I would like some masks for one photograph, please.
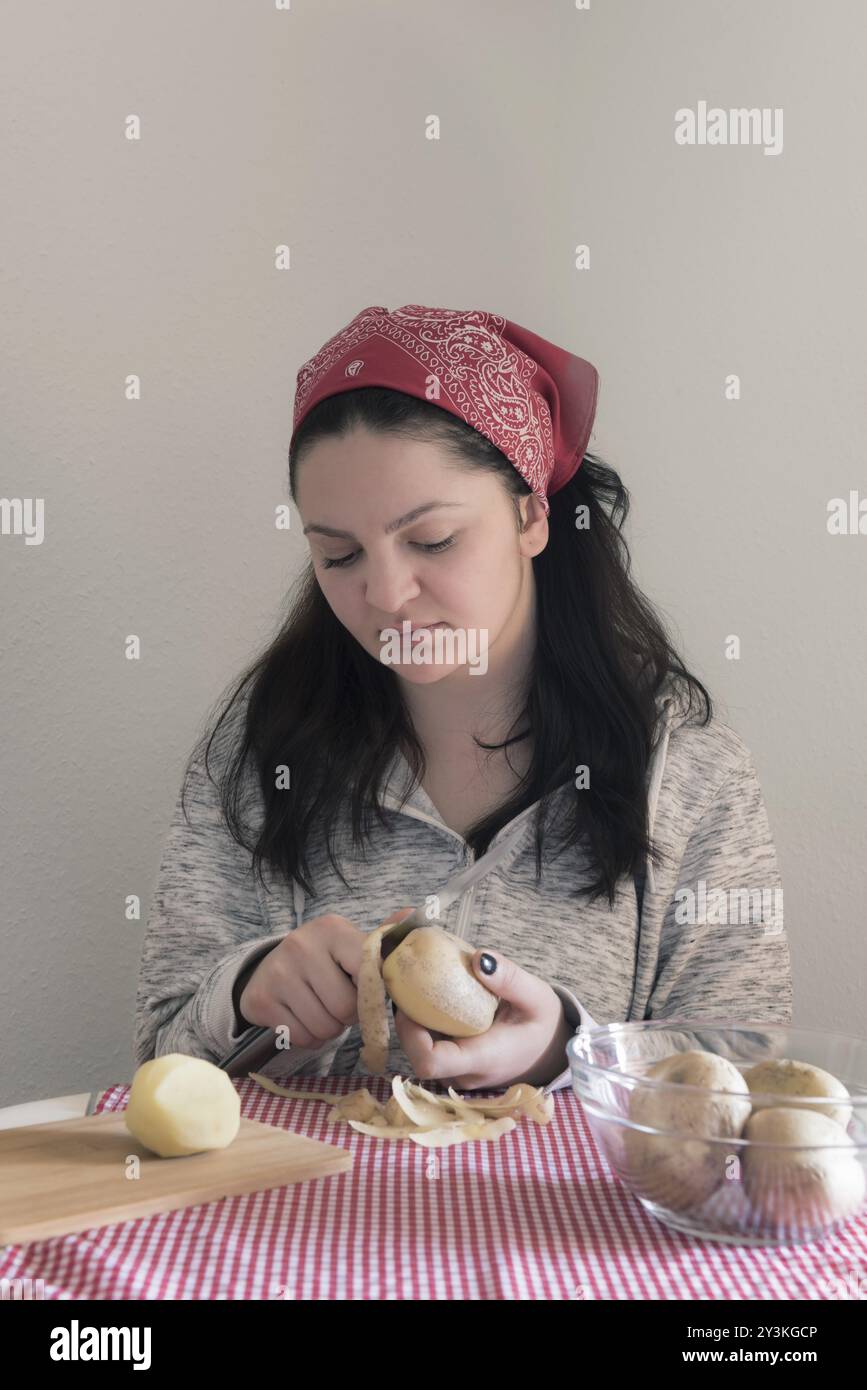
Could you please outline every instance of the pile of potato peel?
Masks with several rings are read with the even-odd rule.
[[[383,1106],[366,1087],[343,1096],[284,1088],[258,1072],[248,1076],[269,1092],[291,1099],[318,1100],[333,1105],[328,1123],[345,1122],[359,1132],[383,1139],[408,1139],[421,1147],[438,1148],[478,1139],[494,1140],[515,1128],[519,1117],[524,1116],[538,1124],[547,1125],[554,1115],[554,1098],[538,1088],[522,1083],[513,1084],[501,1097],[467,1100],[450,1087],[448,1097],[435,1095],[419,1085],[396,1076],[392,1077],[392,1095]]]

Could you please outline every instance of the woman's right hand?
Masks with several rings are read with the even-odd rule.
[[[272,1028],[287,1027],[289,1045],[314,1049],[337,1037],[349,1026],[357,1022],[357,984],[366,934],[344,916],[328,914],[305,922],[289,933],[261,960],[244,987],[239,1000],[240,1013],[249,1023]],[[390,923],[404,915],[407,909],[402,909],[383,920]]]

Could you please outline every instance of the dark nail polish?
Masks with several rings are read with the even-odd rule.
[[[497,970],[497,961],[493,956],[487,953],[482,953],[480,960],[480,968],[484,974],[492,975]]]

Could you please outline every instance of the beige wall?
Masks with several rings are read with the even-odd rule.
[[[636,576],[673,623],[690,660],[755,754],[780,852],[796,972],[796,1022],[865,1032],[865,743],[867,537],[828,534],[827,502],[867,486],[864,462],[865,272],[865,11],[861,4],[594,1],[583,13],[568,0],[294,1],[287,12],[265,3],[14,3],[3,10],[1,185],[3,191],[2,496],[45,499],[43,543],[2,535],[2,960],[0,1105],[130,1078],[132,1012],[140,941],[183,764],[212,700],[270,633],[305,548],[298,532],[276,532],[297,366],[364,305],[416,303],[500,311],[596,362],[603,382],[593,447],[619,468],[634,497],[632,537]],[[699,104],[784,111],[783,147],[677,145],[674,112]],[[129,894],[141,897],[142,921],[124,920]],[[141,377],[141,401],[124,399],[129,373]],[[291,247],[291,270],[275,269],[275,246]],[[141,637],[141,660],[124,658],[129,633]],[[591,268],[575,269],[574,247],[587,243]],[[740,376],[741,399],[724,398],[727,375]],[[725,659],[727,635],[741,637],[741,659]],[[141,140],[124,138],[129,115],[141,118]],[[440,117],[440,139],[426,139],[428,116]]]

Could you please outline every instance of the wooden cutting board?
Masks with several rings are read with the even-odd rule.
[[[25,1242],[140,1218],[151,1214],[340,1173],[353,1166],[350,1151],[242,1117],[238,1135],[226,1149],[169,1159],[157,1157],[134,1139],[125,1126],[123,1112],[105,1112],[98,1115],[0,1130],[0,1244]],[[129,1155],[140,1156],[139,1177],[130,1177]]]

